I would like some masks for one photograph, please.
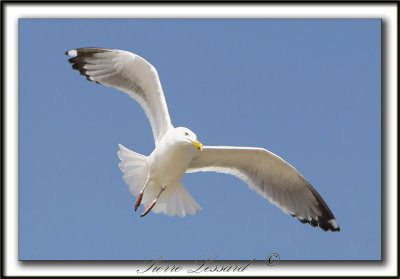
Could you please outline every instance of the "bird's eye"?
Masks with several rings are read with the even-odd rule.
[[[185,132],[185,136],[188,136],[190,134],[187,132]]]

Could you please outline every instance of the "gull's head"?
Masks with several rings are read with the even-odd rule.
[[[174,129],[174,134],[176,139],[178,139],[178,141],[183,143],[192,145],[201,151],[203,149],[203,145],[197,139],[197,138],[196,134],[189,129],[184,127],[178,127]]]

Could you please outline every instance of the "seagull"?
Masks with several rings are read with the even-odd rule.
[[[196,211],[202,209],[185,188],[181,181],[185,173],[202,172],[208,171],[233,175],[247,183],[249,188],[265,198],[278,207],[284,212],[296,218],[303,223],[307,223],[315,227],[318,226],[325,231],[340,231],[340,227],[331,211],[323,199],[319,194],[294,167],[275,154],[263,148],[251,147],[217,146],[204,146],[197,139],[196,134],[186,127],[176,127],[172,125],[167,105],[158,74],[154,66],[141,57],[133,53],[122,50],[90,47],[67,50],[66,55],[74,57],[69,59],[73,69],[77,70],[90,81],[123,91],[140,104],[150,122],[155,143],[155,150],[148,156],[137,153],[119,144],[118,158],[122,161],[118,164],[123,173],[123,179],[129,186],[130,192],[137,198],[134,207],[136,212],[141,203],[145,206],[141,217],[145,216],[151,211],[155,213],[163,213],[169,216],[185,217],[186,214],[194,215]]]

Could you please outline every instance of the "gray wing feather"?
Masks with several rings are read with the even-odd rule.
[[[224,173],[233,175],[239,178],[248,184],[249,188],[255,191],[288,214],[298,219],[302,222],[321,227],[324,230],[341,231],[331,211],[322,198],[317,192],[294,167],[278,156],[267,150],[260,148],[240,147],[218,146],[205,146],[200,154],[194,158],[187,172],[210,171]]]
[[[143,58],[130,52],[121,50],[98,48],[79,48],[73,50],[67,51],[66,54],[74,57],[69,60],[73,68],[77,70],[89,80],[107,86],[113,87],[126,93],[140,104],[147,116],[150,122],[156,146],[162,137],[172,126],[166,102],[156,69]]]

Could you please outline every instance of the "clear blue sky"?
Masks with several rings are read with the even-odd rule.
[[[192,260],[204,255],[218,255],[219,260],[263,260],[270,253],[277,252],[283,260],[377,260],[381,258],[381,59],[381,23],[379,19],[333,20],[154,20],[150,19],[128,20],[23,19],[19,23],[19,260],[146,260],[160,254],[165,260]],[[64,53],[70,49],[89,46],[124,49],[142,56],[157,68],[166,97],[173,125],[190,127],[205,145],[227,145],[264,147],[280,156],[297,168],[325,199],[341,227],[341,232],[333,233],[302,224],[249,189],[245,183],[232,176],[213,173],[186,174],[182,182],[203,209],[195,215],[182,218],[151,213],[143,219],[139,217],[143,207],[133,212],[135,199],[122,179],[117,152],[119,143],[148,156],[154,147],[150,125],[140,106],[123,93],[88,81],[71,68]]]

